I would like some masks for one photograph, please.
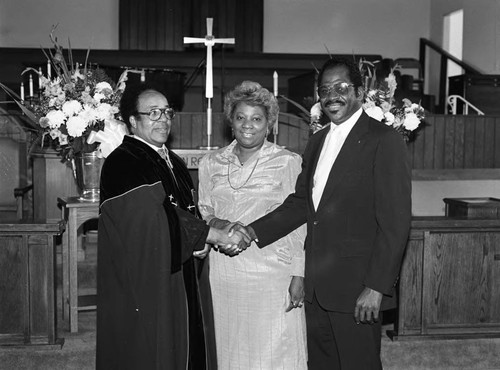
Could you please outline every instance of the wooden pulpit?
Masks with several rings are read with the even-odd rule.
[[[53,346],[61,348],[64,340],[57,338],[56,317],[55,247],[55,237],[64,231],[64,222],[50,223],[19,223],[0,223],[0,346]]]

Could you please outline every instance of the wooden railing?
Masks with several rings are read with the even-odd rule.
[[[418,132],[414,141],[408,143],[413,169],[423,169],[427,170],[452,169],[500,168],[500,117],[492,116],[428,115],[425,119],[424,126]],[[174,118],[169,146],[175,149],[192,149],[206,144],[206,117],[204,113],[180,113]],[[309,129],[303,120],[290,114],[280,114],[278,137],[278,144],[300,154],[303,153],[309,137]],[[215,113],[213,117],[213,144],[221,147],[231,143],[231,130],[222,113]],[[272,142],[273,138],[271,133],[268,139]]]
[[[410,151],[413,169],[465,169],[488,168],[500,168],[500,117],[492,116],[430,115],[425,118],[425,126],[418,132],[415,140],[408,145]]]
[[[446,97],[447,93],[446,90],[448,73],[447,75],[448,61],[452,61],[465,70],[465,73],[472,74],[481,74],[481,72],[470,65],[455,57],[435,43],[425,38],[420,38],[419,53],[419,60],[424,80],[428,78],[428,74],[426,72],[426,52],[428,48],[440,55],[439,87],[438,105],[437,112],[443,113],[446,108]]]

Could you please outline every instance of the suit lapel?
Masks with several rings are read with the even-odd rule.
[[[319,211],[324,202],[333,194],[335,188],[342,180],[346,172],[352,165],[353,161],[356,161],[359,151],[362,146],[364,140],[364,136],[368,133],[368,127],[369,117],[364,111],[353,127],[346,139],[332,167],[318,207]]]

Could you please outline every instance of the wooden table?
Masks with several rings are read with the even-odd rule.
[[[64,231],[64,222],[48,223],[44,220],[30,223],[16,221],[0,223],[0,345],[15,346],[38,346],[59,348],[65,343],[63,339],[57,338],[56,315],[56,298],[54,261],[55,245],[55,237]]]
[[[99,203],[80,201],[78,197],[68,197],[66,198],[57,198],[58,202],[62,209],[62,217],[66,222],[66,232],[63,234],[62,243],[63,303],[62,307],[63,319],[67,313],[69,316],[69,326],[72,333],[78,331],[78,311],[85,310],[96,309],[95,302],[86,303],[88,295],[79,297],[78,292],[78,278],[77,274],[78,254],[78,245],[81,244],[82,227],[85,222],[98,216]],[[96,292],[94,289],[94,297]]]

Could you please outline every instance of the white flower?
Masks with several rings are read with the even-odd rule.
[[[58,110],[53,110],[49,112],[48,112],[46,116],[47,121],[48,119],[48,124],[50,128],[58,128],[65,122],[66,118],[65,114],[62,111]]]
[[[68,136],[62,133],[60,133],[58,137],[59,141],[59,144],[62,145],[67,145],[68,143]]]
[[[100,82],[96,84],[95,89],[96,92],[99,93],[107,94],[112,93],[112,89],[111,85],[107,82]],[[107,90],[109,91],[106,91]]]
[[[73,137],[78,137],[82,136],[83,133],[87,127],[87,123],[80,117],[78,116],[74,116],[69,118],[66,124],[67,130],[69,135]]]
[[[93,98],[96,102],[100,103],[102,99],[104,99],[106,96],[104,94],[97,92],[99,93],[95,93]]]
[[[392,106],[389,102],[385,101],[384,100],[381,104],[380,102],[380,107],[384,113],[387,112],[389,112],[392,107]]]
[[[80,69],[76,69],[72,76],[71,76],[74,81],[75,81],[79,80],[77,79],[84,80],[84,76],[80,71]]]
[[[322,110],[320,101],[312,106],[310,110],[311,118],[312,121],[318,121],[322,115]]]
[[[389,92],[388,94],[391,99],[394,95],[395,91],[397,87],[397,83],[396,78],[393,72],[391,71],[388,76],[385,80],[387,83],[388,88]]]
[[[49,134],[53,140],[54,139],[55,139],[59,137],[60,133],[61,133],[59,129],[53,129],[51,130],[50,130]]]
[[[389,112],[385,112],[384,115],[384,123],[389,126],[390,126],[394,123],[395,119],[395,117],[393,113]]]
[[[81,105],[78,101],[74,100],[69,100],[71,101],[66,101],[62,106],[62,110],[67,117],[69,117],[73,116],[77,114],[82,110],[82,106]]]
[[[376,105],[374,101],[372,100],[367,100],[363,103],[363,107],[366,111],[369,108],[375,107]]]
[[[96,120],[97,118],[97,113],[95,109],[88,105],[86,105],[82,108],[84,109],[77,115],[81,118],[86,122],[92,122]]]
[[[381,108],[377,106],[372,106],[374,107],[369,107],[365,108],[365,112],[371,117],[379,121],[382,121],[384,117],[384,113]]]
[[[118,112],[118,108],[107,103],[102,103],[97,107],[96,112],[97,119],[100,120],[110,119],[113,118],[114,114]]]
[[[416,129],[419,125],[420,124],[420,120],[415,113],[407,113],[404,120],[403,125],[406,129],[412,131]]]

